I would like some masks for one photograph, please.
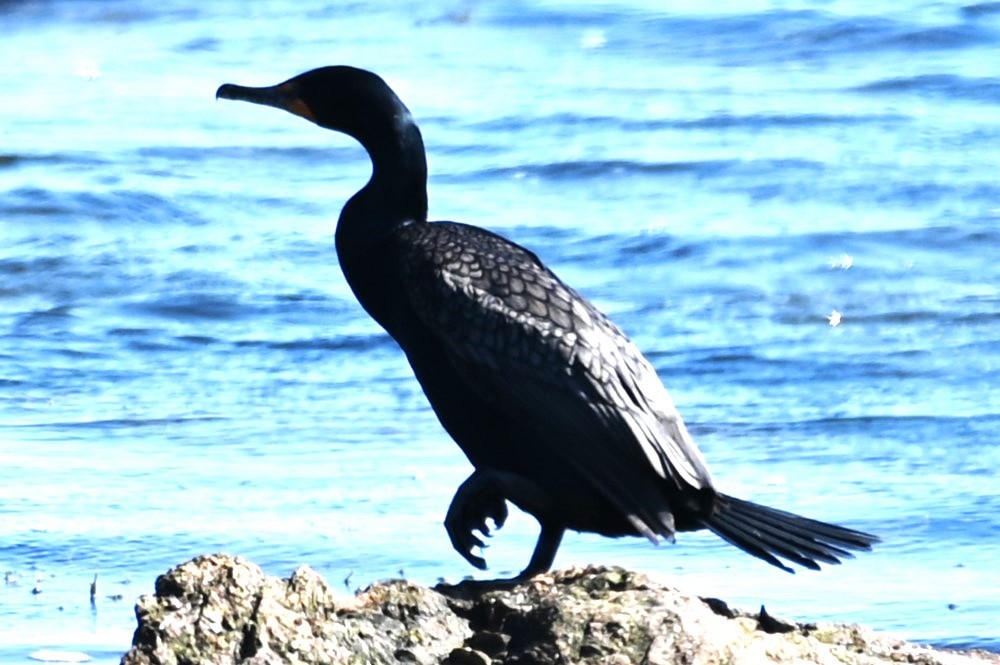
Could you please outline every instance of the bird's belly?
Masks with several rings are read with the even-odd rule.
[[[599,493],[595,487],[585,479],[577,477],[556,479],[550,478],[535,479],[543,489],[550,503],[546,506],[545,513],[534,516],[541,521],[546,520],[557,523],[568,529],[581,532],[596,533],[604,536],[615,537],[630,535],[640,535],[626,517]],[[515,499],[511,501],[526,512],[534,514],[532,507],[519,504]]]
[[[591,481],[553,452],[560,447],[551,443],[570,434],[561,432],[550,422],[536,422],[512,413],[501,404],[492,403],[466,381],[441,348],[421,336],[398,334],[393,330],[392,335],[401,343],[417,379],[443,427],[456,442],[474,467],[479,470],[495,470],[514,475],[531,483],[546,497],[546,511],[566,528],[610,536],[637,535],[635,529],[623,514],[608,501]],[[541,520],[544,516],[537,506],[518,505]]]
[[[587,478],[550,452],[552,446],[544,439],[561,436],[559,432],[549,431],[545,425],[504,416],[467,389],[450,392],[444,405],[435,402],[436,391],[424,389],[441,423],[463,451],[474,467],[479,470],[495,470],[514,475],[529,482],[546,497],[544,512],[535,506],[517,504],[522,509],[542,519],[541,511],[557,517],[562,525],[572,530],[597,533],[608,536],[638,535],[631,523],[607,500]]]

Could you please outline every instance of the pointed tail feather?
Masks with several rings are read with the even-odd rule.
[[[849,550],[869,551],[874,543],[880,542],[880,538],[870,534],[814,520],[791,513],[720,494],[713,514],[704,521],[704,526],[734,546],[787,572],[794,573],[793,569],[783,563],[782,559],[816,571],[820,569],[819,563],[839,564],[843,558],[854,558]]]

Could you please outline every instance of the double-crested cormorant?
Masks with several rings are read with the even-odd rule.
[[[483,545],[475,530],[489,536],[487,517],[499,528],[506,518],[508,500],[536,518],[542,530],[528,566],[515,579],[524,579],[549,569],[566,528],[612,536],[638,535],[673,540],[675,532],[708,529],[745,552],[792,573],[784,561],[812,569],[851,556],[849,550],[869,550],[878,537],[723,495],[714,488],[707,466],[653,367],[615,324],[549,270],[533,253],[489,231],[456,222],[427,222],[426,161],[421,134],[408,109],[380,77],[358,68],[338,66],[314,69],[273,87],[252,88],[228,84],[219,87],[217,97],[277,107],[359,140],[370,156],[374,168],[369,182],[344,205],[336,230],[336,248],[345,277],[364,308],[399,344],[440,421],[476,469],[458,489],[444,522],[454,548],[473,565],[484,570],[486,561],[472,550]]]

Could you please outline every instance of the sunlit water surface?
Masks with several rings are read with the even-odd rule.
[[[685,533],[673,547],[571,534],[555,563],[624,564],[695,592],[789,617],[857,621],[924,642],[1000,650],[1000,397],[1000,260],[1000,79],[997,74],[1000,9],[997,4],[827,2],[676,3],[666,12],[660,2],[194,3],[74,2],[0,3],[4,81],[0,93],[0,571],[0,663],[22,663],[39,650],[84,651],[98,662],[115,662],[131,641],[133,603],[168,568],[204,552],[243,554],[280,576],[307,562],[347,590],[399,574],[426,584],[474,572],[450,547],[441,523],[452,493],[471,468],[437,423],[398,349],[356,304],[339,271],[331,240],[340,206],[368,178],[368,160],[352,141],[271,109],[213,100],[219,83],[270,84],[321,64],[350,63],[380,72],[412,108],[429,147],[431,215],[490,227],[529,247],[615,319],[643,347],[670,389],[726,492],[881,534],[886,543],[840,568],[790,577],[706,535]],[[494,575],[524,566],[537,533],[532,519],[517,514],[486,553]]]

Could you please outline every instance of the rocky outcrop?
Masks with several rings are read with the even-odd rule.
[[[1000,664],[1000,656],[978,652],[948,652],[917,646],[857,626],[784,622],[765,613],[753,614],[731,610],[722,600],[695,598],[620,568],[576,568],[537,577],[528,583],[502,588],[462,585],[429,589],[404,581],[379,582],[353,597],[335,597],[322,576],[304,566],[286,580],[267,576],[256,565],[238,557],[210,554],[176,567],[157,580],[154,594],[140,598],[136,611],[139,625],[122,665],[242,664],[315,664],[443,663],[453,665],[581,663],[620,664],[809,663],[836,664],[918,663],[923,665]]]

